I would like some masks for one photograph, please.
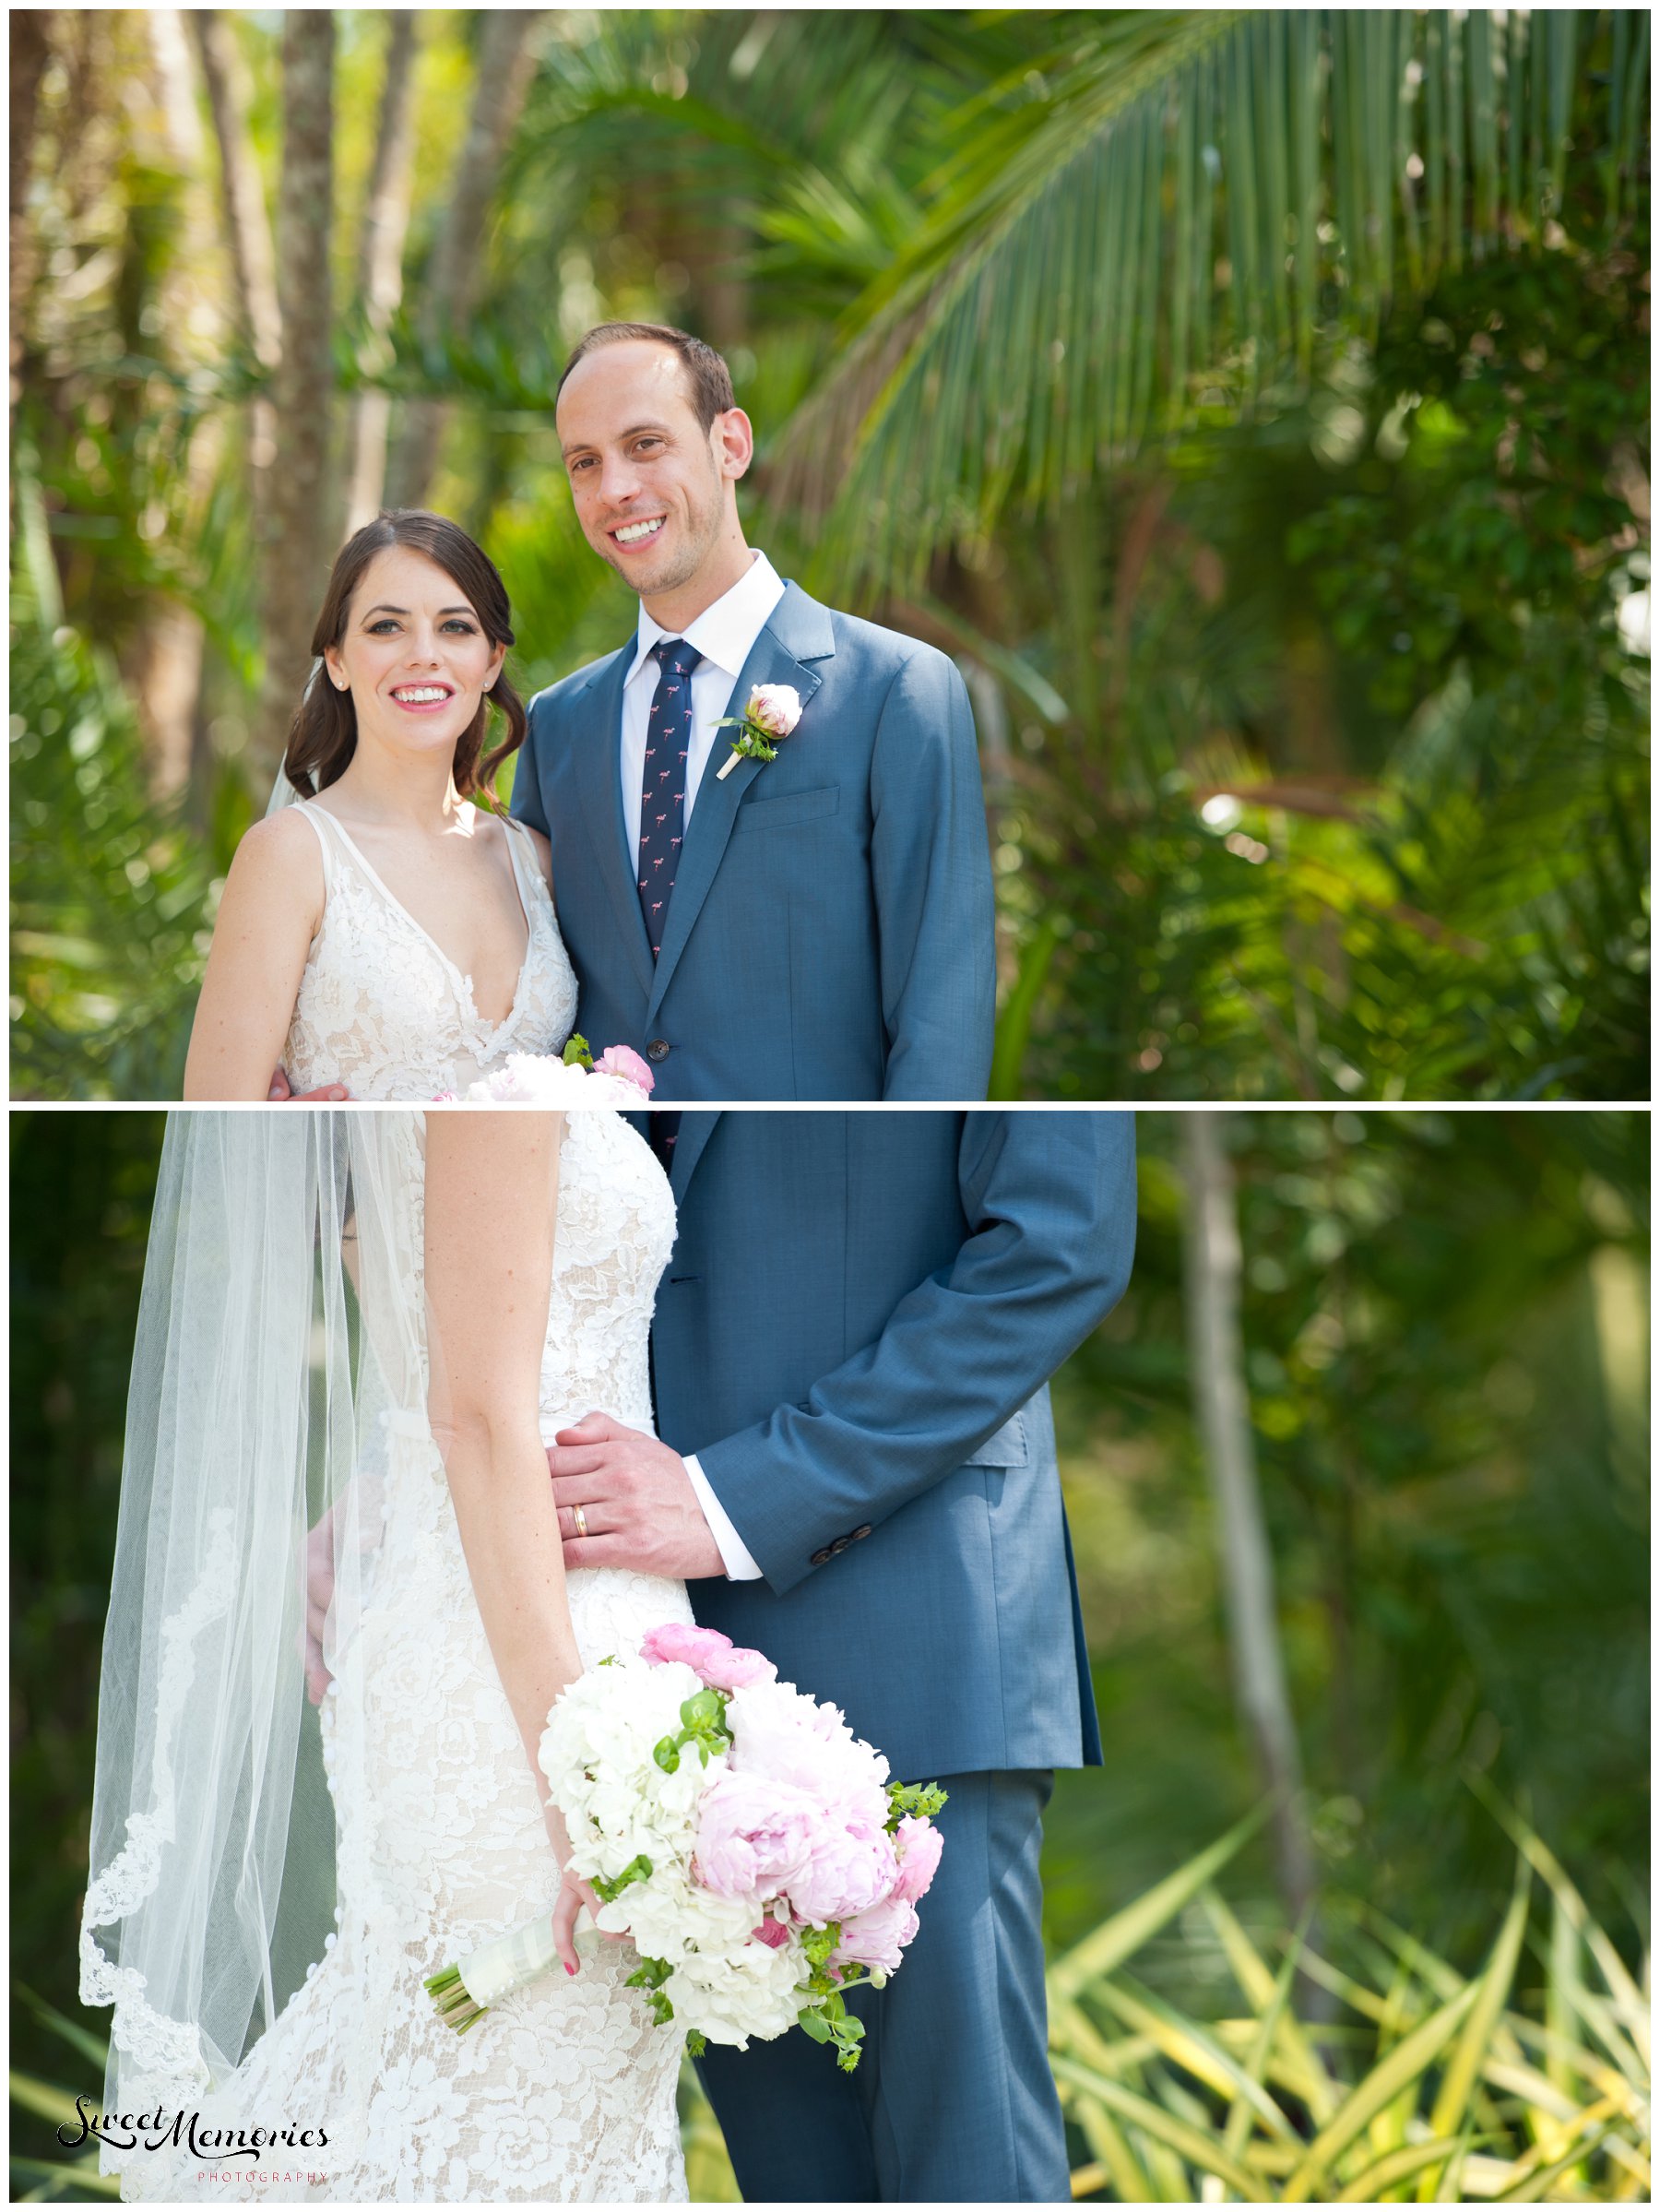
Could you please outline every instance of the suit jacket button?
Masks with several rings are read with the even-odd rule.
[[[815,1551],[811,1555],[811,1564],[817,1566],[826,1564],[832,1555],[830,1548],[825,1547]]]
[[[851,1540],[860,1540],[870,1536],[872,1532],[872,1525],[866,1524],[856,1528],[851,1534]]]
[[[848,1536],[842,1536],[834,1540],[828,1549],[833,1555],[837,1555],[845,1552],[848,1547],[850,1540]]]
[[[671,1049],[669,1041],[661,1038],[650,1040],[646,1046],[646,1057],[654,1063],[660,1063],[668,1057]]]

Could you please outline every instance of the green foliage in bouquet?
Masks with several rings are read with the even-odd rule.
[[[706,1687],[683,1702],[681,1708],[682,1730],[676,1734],[663,1738],[654,1748],[654,1761],[666,1774],[677,1772],[683,1750],[694,1744],[703,1766],[706,1766],[711,1754],[726,1750],[733,1740],[725,1721],[725,1709],[729,1701],[727,1693]]]

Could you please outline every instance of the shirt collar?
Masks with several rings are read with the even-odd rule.
[[[660,639],[682,635],[706,660],[717,666],[736,683],[763,628],[786,589],[765,553],[757,550],[746,572],[728,591],[679,633],[664,629],[640,605],[635,655],[625,683],[632,683]]]

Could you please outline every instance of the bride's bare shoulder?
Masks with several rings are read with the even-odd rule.
[[[290,806],[251,826],[238,844],[230,877],[244,891],[267,894],[286,892],[321,900],[325,887],[322,853],[317,832],[298,806]]]

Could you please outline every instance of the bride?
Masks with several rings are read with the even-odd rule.
[[[681,2044],[628,1985],[633,1946],[573,1933],[587,1886],[561,1873],[567,1844],[534,1760],[548,1707],[576,1673],[689,1611],[682,1584],[611,1567],[565,1572],[543,1443],[588,1410],[650,1429],[646,1328],[675,1229],[667,1178],[622,1114],[596,1107],[568,1112],[176,1113],[167,1132],[135,1353],[114,1574],[104,1653],[89,1884],[81,1935],[82,2000],[114,2007],[101,2159],[129,2199],[682,2201],[685,2193],[674,2100]],[[552,1911],[564,1968],[495,2006],[463,2037],[438,2021],[422,1980],[537,1911]]]
[[[392,510],[359,529],[338,554],[312,643],[320,662],[295,714],[283,764],[288,783],[302,798],[253,827],[241,842],[225,884],[187,1058],[184,1095],[197,1101],[266,1100],[279,1064],[295,1094],[415,1101],[461,1093],[510,1052],[558,1052],[575,1019],[577,987],[552,914],[548,842],[535,831],[472,803],[525,736],[526,711],[503,671],[513,635],[506,589],[484,552],[452,521],[421,510]],[[483,744],[492,707],[505,718],[506,736],[487,755]]]

